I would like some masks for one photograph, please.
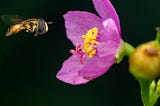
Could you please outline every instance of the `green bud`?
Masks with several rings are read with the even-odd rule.
[[[150,41],[152,42],[149,42],[142,44],[136,48],[134,52],[130,55],[129,60],[129,64],[130,72],[135,78],[145,80],[151,80],[156,78],[160,76],[160,46],[155,43],[155,41]]]
[[[156,87],[156,83],[154,79],[151,83],[149,88],[150,92],[149,91],[150,95],[151,96],[155,93]]]
[[[158,80],[157,85],[157,89],[156,90],[159,95],[160,95],[160,80]]]

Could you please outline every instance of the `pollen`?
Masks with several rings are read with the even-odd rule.
[[[98,44],[100,43],[97,41],[97,37],[99,36],[98,31],[99,30],[95,27],[91,29],[87,31],[88,32],[84,35],[82,35],[82,37],[84,40],[83,44],[78,44],[78,46],[74,49],[76,50],[71,49],[70,52],[71,53],[75,55],[79,55],[80,59],[80,61],[82,64],[86,63],[84,60],[84,59],[86,56],[91,58],[92,57],[97,53],[97,49],[96,49]]]
[[[84,47],[82,50],[83,51],[86,53],[86,56],[91,57],[93,57],[96,53],[96,46],[100,43],[97,41],[98,33],[98,29],[95,27],[91,29],[87,31],[88,32],[84,35],[82,35],[82,37],[84,40],[84,45],[83,43]]]

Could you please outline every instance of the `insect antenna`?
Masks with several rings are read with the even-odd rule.
[[[46,23],[49,25],[54,23],[50,21]]]

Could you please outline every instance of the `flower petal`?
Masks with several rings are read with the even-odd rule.
[[[108,19],[107,20],[103,22],[104,30],[101,37],[100,36],[100,40],[104,42],[108,42],[108,40],[111,40],[117,42],[119,44],[121,40],[121,38],[120,33],[119,33],[116,25],[114,20],[110,18]]]
[[[110,0],[92,0],[93,3],[95,8],[98,13],[102,18],[103,20],[107,20],[108,18],[112,18],[115,22],[118,28],[119,33],[121,33],[120,25],[120,21],[118,16],[115,10],[115,9],[111,3]]]
[[[74,85],[83,84],[87,82],[88,82],[88,80],[83,78],[83,76],[79,76],[79,70],[83,69],[83,68],[85,65],[80,62],[80,60],[79,56],[75,55],[73,55],[63,63],[62,67],[58,73],[57,73],[56,77],[60,80],[67,83]]]
[[[111,56],[112,54],[112,57],[107,58],[106,61],[112,61],[112,63],[115,57],[116,53],[116,52],[120,44],[117,43],[117,42],[110,40],[107,42],[101,42],[97,47],[98,56],[101,58],[103,58],[107,56]]]
[[[118,48],[116,48],[118,44],[116,42],[112,41],[107,41],[109,42],[102,42],[102,43],[98,45],[97,49],[98,53],[98,55],[93,57],[86,62],[87,63],[82,64],[78,55],[73,55],[63,63],[62,67],[58,73],[56,77],[60,80],[67,83],[74,85],[84,84],[92,80],[93,79],[98,77],[102,75],[106,72],[108,71],[108,70],[114,62],[116,50]]]
[[[84,69],[80,71],[80,75],[85,77],[86,75],[86,78],[91,78],[87,80],[91,80],[98,77],[102,75],[106,72],[107,72],[109,68],[110,68],[113,63],[114,65],[115,60],[115,56],[118,44],[116,42],[112,41],[107,41],[109,42],[104,42],[100,43],[97,47],[98,56],[95,58],[93,57],[91,61],[83,68]]]
[[[105,73],[109,67],[114,63],[112,62],[100,61],[100,59],[96,57],[93,59],[89,59],[92,60],[85,64],[80,63],[79,58],[78,56],[74,55],[72,56],[63,63],[62,67],[58,73],[57,73],[56,77],[60,80],[66,83],[73,84],[71,85],[76,85],[85,84],[91,80],[98,77],[99,76]],[[112,56],[108,56],[108,58],[110,57]]]
[[[103,22],[101,18],[93,14],[88,12],[78,11],[72,11],[68,12],[68,13],[64,15],[65,23],[66,30],[67,36],[67,38],[71,40],[74,45],[77,46],[78,44],[83,42],[83,40],[81,36],[86,33],[87,33],[88,30],[94,27],[98,27],[96,28],[101,29],[103,28],[102,23]]]

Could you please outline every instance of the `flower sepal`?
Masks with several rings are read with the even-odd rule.
[[[125,56],[129,56],[135,49],[133,46],[128,43],[123,41],[124,40],[121,40],[119,48],[117,49],[116,56],[116,63],[117,63],[121,62],[124,57]]]

